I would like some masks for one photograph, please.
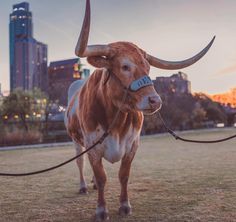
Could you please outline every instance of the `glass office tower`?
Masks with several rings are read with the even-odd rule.
[[[17,88],[21,88],[25,90],[30,90],[36,87],[46,92],[47,90],[47,45],[40,42],[33,38],[33,31],[32,14],[29,10],[29,3],[25,2],[13,5],[13,10],[10,15],[9,32],[10,54],[10,89],[11,91]]]

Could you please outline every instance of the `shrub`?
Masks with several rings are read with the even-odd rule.
[[[42,136],[42,134],[38,131],[31,131],[27,132],[23,130],[21,130],[15,129],[14,131],[10,132],[3,132],[0,138],[0,145],[3,146],[24,145],[27,144],[33,144],[41,142]]]

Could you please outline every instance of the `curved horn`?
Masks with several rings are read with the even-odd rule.
[[[213,38],[207,46],[200,52],[194,56],[188,59],[181,61],[167,61],[159,59],[150,55],[147,55],[147,59],[150,64],[151,65],[157,68],[165,69],[170,70],[179,69],[187,67],[193,64],[203,57],[207,52],[213,43],[215,39],[215,35]]]
[[[86,0],[86,7],[85,14],[83,22],[83,25],[80,34],[75,50],[75,54],[80,57],[96,56],[100,55],[102,56],[108,56],[110,51],[108,46],[106,45],[97,45],[87,46],[90,28],[90,19],[91,15],[90,0]]]

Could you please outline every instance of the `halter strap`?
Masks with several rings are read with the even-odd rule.
[[[144,75],[144,76],[136,80],[135,80],[130,84],[129,89],[130,91],[135,92],[147,86],[153,85],[153,83],[150,77],[146,75]]]
[[[138,79],[133,81],[132,82],[128,87],[128,88],[124,85],[120,79],[113,73],[112,74],[111,70],[108,70],[108,76],[104,82],[105,85],[108,81],[111,75],[117,79],[126,91],[127,90],[133,92],[135,92],[145,87],[153,85],[153,83],[150,77],[147,75],[146,74]]]

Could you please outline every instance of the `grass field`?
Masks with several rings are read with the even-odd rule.
[[[119,183],[117,178],[119,163],[113,165],[104,161],[108,176],[108,181],[106,189],[106,197],[111,221],[164,221],[169,222],[198,221],[231,222],[236,221],[236,139],[224,143],[207,145],[199,144],[192,144],[176,141],[169,136],[151,136],[142,138],[140,147],[133,163],[129,187],[130,200],[133,207],[133,214],[126,218],[122,218],[117,214],[119,205]],[[92,184],[89,183],[89,195],[78,195],[78,171],[74,162],[53,172],[35,176],[19,178],[0,178],[0,222],[22,222],[29,221],[38,222],[55,221],[59,222],[82,221],[92,221],[96,204],[96,191],[92,190]],[[74,155],[74,150],[71,146],[58,148],[5,151],[0,152],[0,172],[15,172],[30,171],[47,167],[60,162]],[[202,131],[183,134],[188,138],[215,139],[236,133],[236,128],[210,132]],[[86,168],[86,175],[87,181],[91,181],[92,173],[87,161]]]

